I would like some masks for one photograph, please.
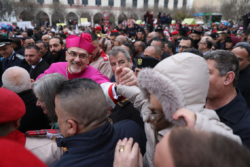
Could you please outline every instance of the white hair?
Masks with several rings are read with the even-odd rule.
[[[3,88],[4,87],[16,93],[20,93],[27,90],[31,89],[31,81],[29,73],[23,68],[16,66],[8,68],[3,74],[2,77]]]

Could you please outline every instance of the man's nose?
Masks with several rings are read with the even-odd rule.
[[[37,99],[36,106],[40,106],[40,103]]]
[[[77,55],[74,60],[74,61],[79,62],[80,62],[80,60],[79,55]]]

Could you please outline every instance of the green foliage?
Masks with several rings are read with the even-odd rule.
[[[174,15],[174,19],[177,20],[184,20],[186,18],[191,18],[194,16],[190,16],[186,11],[177,11]]]

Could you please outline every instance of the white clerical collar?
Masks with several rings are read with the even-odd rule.
[[[42,57],[39,62],[35,65],[34,65],[31,66],[34,70],[37,65],[38,64],[42,61]]]

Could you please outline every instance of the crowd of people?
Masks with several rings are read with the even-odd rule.
[[[213,24],[211,28],[205,28],[201,26],[191,27],[187,24],[182,25],[179,19],[174,26],[170,26],[172,19],[170,14],[160,13],[157,17],[157,24],[153,25],[153,12],[145,12],[145,26],[137,25],[132,17],[117,26],[105,26],[102,21],[94,27],[81,27],[61,26],[56,30],[52,27],[43,26],[32,29],[23,30],[16,28],[0,36],[0,74],[1,78],[0,99],[0,166],[41,166],[62,167],[67,166],[76,167],[80,166],[131,167],[161,167],[165,166],[174,167],[216,167],[220,166],[231,167],[250,167],[250,35],[250,31],[246,28]]]

